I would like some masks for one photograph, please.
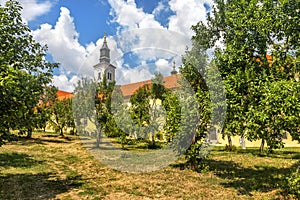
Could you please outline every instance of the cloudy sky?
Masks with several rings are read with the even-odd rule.
[[[39,42],[48,46],[48,52],[47,59],[51,61],[60,63],[60,67],[54,71],[53,83],[62,90],[72,91],[75,85],[81,76],[93,76],[93,65],[97,64],[100,55],[99,50],[103,42],[104,32],[107,33],[108,44],[111,51],[111,62],[117,67],[116,78],[118,84],[123,84],[150,79],[155,71],[158,71],[165,75],[169,75],[175,60],[177,69],[181,63],[181,58],[187,46],[190,46],[190,39],[193,34],[190,27],[200,21],[205,21],[207,14],[211,9],[213,5],[213,0],[109,0],[20,0],[23,10],[22,15],[25,21],[29,26],[35,39]],[[1,6],[6,0],[0,0]]]

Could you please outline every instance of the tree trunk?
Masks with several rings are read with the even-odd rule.
[[[190,169],[194,171],[197,169],[197,165],[196,158],[197,157],[193,156],[192,157],[190,160]],[[192,139],[192,144],[195,144],[197,142],[196,139],[196,130],[195,132]]]
[[[27,134],[26,138],[31,138],[32,136],[32,128],[31,127],[27,129]]]
[[[63,128],[60,128],[60,135],[63,136],[64,136],[63,133]]]
[[[265,141],[266,140],[262,139],[260,147],[260,152],[261,154],[264,150],[264,145]]]
[[[190,169],[194,171],[197,169],[196,160],[195,158],[192,158],[190,162]]]
[[[73,130],[73,134],[76,135],[77,135],[77,130],[74,126],[72,129]]]
[[[242,149],[246,149],[245,138],[243,135],[240,139],[240,144],[241,142]]]
[[[100,130],[97,130],[96,133],[96,138],[97,136],[96,141],[96,148],[99,148],[100,144]]]
[[[101,139],[101,134],[103,129],[101,129],[101,126],[97,123],[95,121],[96,125],[96,148],[99,148]]]
[[[229,147],[232,147],[233,146],[231,137],[232,136],[228,135],[227,134],[228,142]]]
[[[152,138],[152,148],[155,149],[155,144],[156,146],[155,141],[155,135],[153,131],[151,136]]]

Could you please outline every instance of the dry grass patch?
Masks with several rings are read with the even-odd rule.
[[[128,173],[116,171],[102,164],[97,160],[82,146],[81,141],[75,136],[60,137],[59,135],[35,133],[33,139],[14,142],[5,145],[0,148],[0,199],[126,199],[274,199],[293,198],[288,196],[283,196],[279,185],[281,176],[287,173],[287,169],[297,162],[300,148],[287,149],[272,156],[259,156],[254,150],[233,152],[225,152],[219,149],[213,150],[210,158],[207,162],[208,170],[202,173],[195,172],[187,169],[182,170],[183,160],[158,171],[147,173]]]

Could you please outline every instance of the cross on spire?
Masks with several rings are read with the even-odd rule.
[[[104,32],[104,42],[106,42],[106,32]]]
[[[176,68],[176,64],[174,60],[173,62],[173,70],[171,71],[171,75],[174,75],[178,73],[175,68]]]

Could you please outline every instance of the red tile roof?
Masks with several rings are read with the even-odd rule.
[[[58,100],[69,99],[73,97],[73,94],[72,93],[60,90],[58,90],[56,94],[57,94],[57,98]]]
[[[124,97],[127,98],[131,96],[141,87],[147,84],[151,84],[151,80],[147,80],[143,81],[129,84],[122,85],[120,88],[122,92]],[[177,81],[183,75],[179,74],[175,74],[177,75],[174,75],[163,77],[163,83],[165,87],[169,89],[173,89],[179,87],[179,85]],[[69,99],[73,97],[73,93],[67,92],[66,91],[58,90],[57,93],[57,98],[58,100]],[[101,97],[101,93],[97,96],[100,98]]]
[[[151,84],[151,80],[145,80],[147,81],[143,81],[129,84],[122,85],[120,88],[122,92],[124,97],[129,97],[134,94],[136,90],[137,90],[144,85],[149,84]],[[175,74],[177,75],[174,75],[163,77],[163,83],[165,87],[169,89],[173,89],[179,87],[179,85],[177,82],[177,80],[183,75],[179,74]]]

